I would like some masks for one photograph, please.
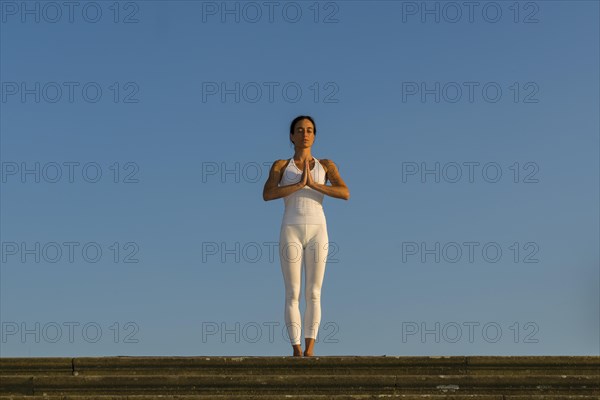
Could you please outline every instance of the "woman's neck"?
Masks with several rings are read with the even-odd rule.
[[[297,160],[302,161],[307,160],[311,161],[313,158],[313,157],[310,152],[310,149],[306,149],[304,150],[296,151],[294,155],[294,159]]]

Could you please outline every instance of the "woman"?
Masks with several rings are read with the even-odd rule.
[[[311,155],[311,150],[317,131],[314,120],[309,116],[300,115],[293,120],[290,127],[290,140],[294,147],[294,156],[288,160],[276,160],[273,164],[263,190],[263,200],[268,201],[283,197],[285,205],[279,240],[279,254],[285,286],[285,318],[287,330],[293,349],[293,356],[302,356],[301,341],[301,320],[299,308],[302,260],[305,260],[305,290],[306,310],[304,318],[306,348],[303,356],[313,356],[314,345],[321,318],[320,296],[327,256],[328,240],[326,221],[322,205],[324,195],[347,200],[350,196],[348,188],[340,176],[335,164],[331,160],[325,159],[318,160]],[[331,181],[331,187],[325,184],[327,180]]]

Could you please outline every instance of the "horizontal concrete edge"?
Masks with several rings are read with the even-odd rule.
[[[586,366],[596,366],[600,368],[600,356],[485,356],[467,356],[466,359],[468,365],[480,366],[484,365],[497,366],[503,365],[518,366],[526,365],[527,366]]]
[[[454,384],[467,386],[502,387],[549,385],[558,387],[584,384],[589,388],[600,389],[600,382],[597,375],[535,375],[521,376],[507,375],[503,376],[493,375],[356,375],[343,376],[335,375],[275,375],[243,375],[239,376],[223,375],[162,375],[159,379],[152,375],[125,376],[117,375],[91,376],[39,376],[33,377],[34,387],[40,385],[47,387],[67,387],[86,386],[91,384],[106,385],[113,387],[121,386],[131,388],[137,385],[145,387],[189,384],[195,386],[222,384],[226,386],[237,385],[257,385],[263,387],[267,385],[279,386],[284,385],[337,386],[342,383],[346,386],[379,386],[387,384],[393,386],[414,385],[420,386],[428,384],[436,385],[441,384],[447,385]]]
[[[367,367],[371,368],[418,367],[435,368],[439,367],[458,368],[534,368],[579,367],[600,369],[600,356],[334,356],[300,357],[242,356],[238,357],[224,356],[106,356],[102,357],[76,357],[72,358],[56,357],[0,357],[0,372],[29,371],[41,371],[48,370],[67,373],[87,370],[110,369],[149,369],[234,367],[245,368],[309,366],[340,368]]]
[[[343,395],[321,394],[294,394],[283,397],[290,400],[326,400],[337,399],[341,400],[382,399],[425,400],[598,400],[597,395],[556,395],[548,394],[538,395],[534,394],[522,395],[482,394],[461,394],[457,395],[443,394],[388,394],[384,395],[362,394],[347,394]],[[278,400],[282,399],[282,394],[238,395],[234,397],[230,394],[201,394],[185,395],[180,394],[176,395],[160,395],[161,400],[229,400],[233,398],[243,400]],[[98,400],[98,395],[74,395],[40,395],[26,396],[27,400]],[[148,400],[148,395],[129,395],[116,395],[104,396],[111,400]],[[23,400],[22,396],[0,395],[0,400]]]

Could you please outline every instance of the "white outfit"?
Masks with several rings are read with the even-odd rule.
[[[291,344],[301,344],[301,319],[299,307],[301,279],[301,267],[303,259],[305,266],[305,293],[306,309],[304,317],[305,338],[312,338],[316,339],[321,318],[320,294],[324,275],[328,250],[328,237],[326,221],[322,205],[324,194],[306,186],[284,198],[285,209],[280,232],[279,247],[279,254],[285,286],[285,308],[284,313],[287,330]],[[279,185],[284,186],[299,182],[302,177],[302,173],[291,158]],[[311,172],[314,181],[321,184],[325,184],[325,170],[315,157],[315,164]]]
[[[285,209],[282,224],[327,224],[322,205],[324,194],[306,186],[289,195],[284,197]],[[296,183],[300,181],[302,177],[302,173],[291,158],[281,179],[280,186],[284,186]],[[314,181],[321,184],[325,184],[325,170],[315,157],[315,165],[311,171]]]

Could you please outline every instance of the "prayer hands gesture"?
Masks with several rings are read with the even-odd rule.
[[[302,187],[307,186],[314,189],[316,187],[314,187],[316,183],[313,178],[311,173],[310,172],[310,165],[308,160],[309,159],[305,160],[305,167],[302,176],[301,181]]]

